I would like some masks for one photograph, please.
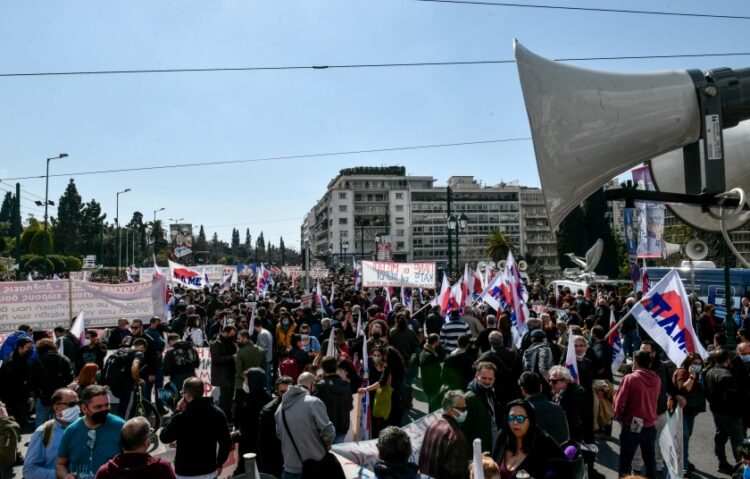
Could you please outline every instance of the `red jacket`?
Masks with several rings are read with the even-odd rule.
[[[643,419],[643,427],[654,427],[657,417],[657,405],[661,382],[659,376],[653,371],[645,369],[639,369],[624,377],[615,396],[614,405],[614,414],[624,428],[629,428],[634,416]]]
[[[175,474],[171,464],[163,459],[156,457],[152,457],[146,453],[121,453],[100,467],[96,475],[96,479],[128,479],[132,478],[145,479],[175,479]]]

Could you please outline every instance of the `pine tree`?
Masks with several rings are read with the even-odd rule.
[[[6,192],[2,204],[0,207],[0,222],[10,222],[13,210],[13,194],[10,192]]]
[[[64,193],[58,202],[57,217],[52,220],[53,228],[53,244],[57,247],[57,251],[69,255],[81,256],[81,233],[80,228],[82,220],[82,211],[83,205],[81,197],[78,192],[73,179],[71,179]]]
[[[239,230],[233,228],[232,232],[231,241],[231,249],[233,254],[235,255],[239,254],[240,244],[240,239]]]
[[[209,245],[205,233],[203,225],[201,225],[199,231],[197,238],[193,242],[193,252],[200,252],[204,253],[209,251]]]
[[[82,211],[81,226],[82,235],[81,242],[81,253],[84,255],[90,254],[101,255],[102,245],[102,231],[107,214],[102,214],[101,205],[93,199],[85,204]]]
[[[261,231],[256,241],[255,256],[255,262],[263,262],[265,259],[265,242],[263,232]]]
[[[10,227],[8,232],[8,236],[15,237],[17,233],[21,233],[23,229],[20,208],[20,203],[15,195],[13,195],[12,200],[13,205],[12,210],[10,221]]]
[[[284,242],[283,237],[280,237],[279,246],[279,250],[280,258],[279,258],[281,265],[285,265],[286,255],[286,250]]]

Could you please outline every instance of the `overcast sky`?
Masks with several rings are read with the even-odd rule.
[[[529,128],[514,64],[456,66],[69,76],[0,77],[0,189],[10,189],[8,178],[44,175],[45,159],[65,151],[70,157],[51,162],[51,174],[148,166],[249,159],[529,137]],[[496,60],[513,59],[512,40],[516,38],[533,51],[548,58],[750,52],[749,21],[419,2],[411,0],[191,1],[149,1],[92,2],[68,1],[0,2],[0,73],[189,68],[265,67]],[[531,187],[539,184],[531,140],[478,145],[91,175],[50,177],[50,198],[56,201],[72,176],[84,200],[97,199],[111,218],[115,216],[115,192],[129,187],[133,191],[120,197],[120,217],[126,222],[137,209],[150,221],[154,209],[166,208],[158,217],[206,225],[207,236],[215,231],[228,242],[232,227],[249,228],[254,239],[260,231],[276,245],[281,235],[288,246],[298,247],[300,221],[341,168],[364,165],[405,165],[409,174],[434,176],[443,184],[450,175],[473,175],[488,184],[516,180]],[[708,13],[750,16],[750,1],[579,1],[546,4]],[[750,56],[577,62],[588,68],[629,72],[750,65]],[[20,180],[24,189],[23,214],[44,215],[31,201],[44,195],[44,178]]]

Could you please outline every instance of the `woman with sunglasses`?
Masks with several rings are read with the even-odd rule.
[[[566,463],[567,459],[561,448],[557,444],[548,434],[537,427],[533,408],[530,403],[524,400],[510,401],[506,407],[502,430],[495,444],[492,456],[499,466],[501,479],[510,479],[515,478],[518,471],[524,470],[533,478],[548,478],[565,477],[559,470],[560,466]]]

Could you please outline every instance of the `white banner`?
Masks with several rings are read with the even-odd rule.
[[[164,318],[166,280],[153,283],[132,283],[110,284],[71,280],[49,280],[28,282],[0,282],[0,331],[12,331],[22,324],[27,324],[38,330],[48,330],[58,326],[69,326],[73,317],[81,311],[85,312],[87,328],[115,325],[118,318],[137,319],[147,320],[156,314]]]
[[[430,289],[435,288],[436,275],[435,274],[435,263],[398,263],[371,261],[362,261],[362,275],[363,287],[401,287],[403,278],[404,286],[412,288],[425,288]]]
[[[666,467],[669,472],[670,478],[677,479],[683,479],[683,413],[682,408],[678,405],[672,415],[668,415],[667,422],[658,439],[658,444]]]
[[[363,466],[373,471],[378,459],[377,439],[367,441],[351,442],[332,445],[331,451],[336,454],[357,465]],[[401,428],[408,434],[411,444],[412,450],[410,461],[418,464],[419,455],[426,429],[433,423],[440,419],[442,415],[442,409],[429,414]]]

